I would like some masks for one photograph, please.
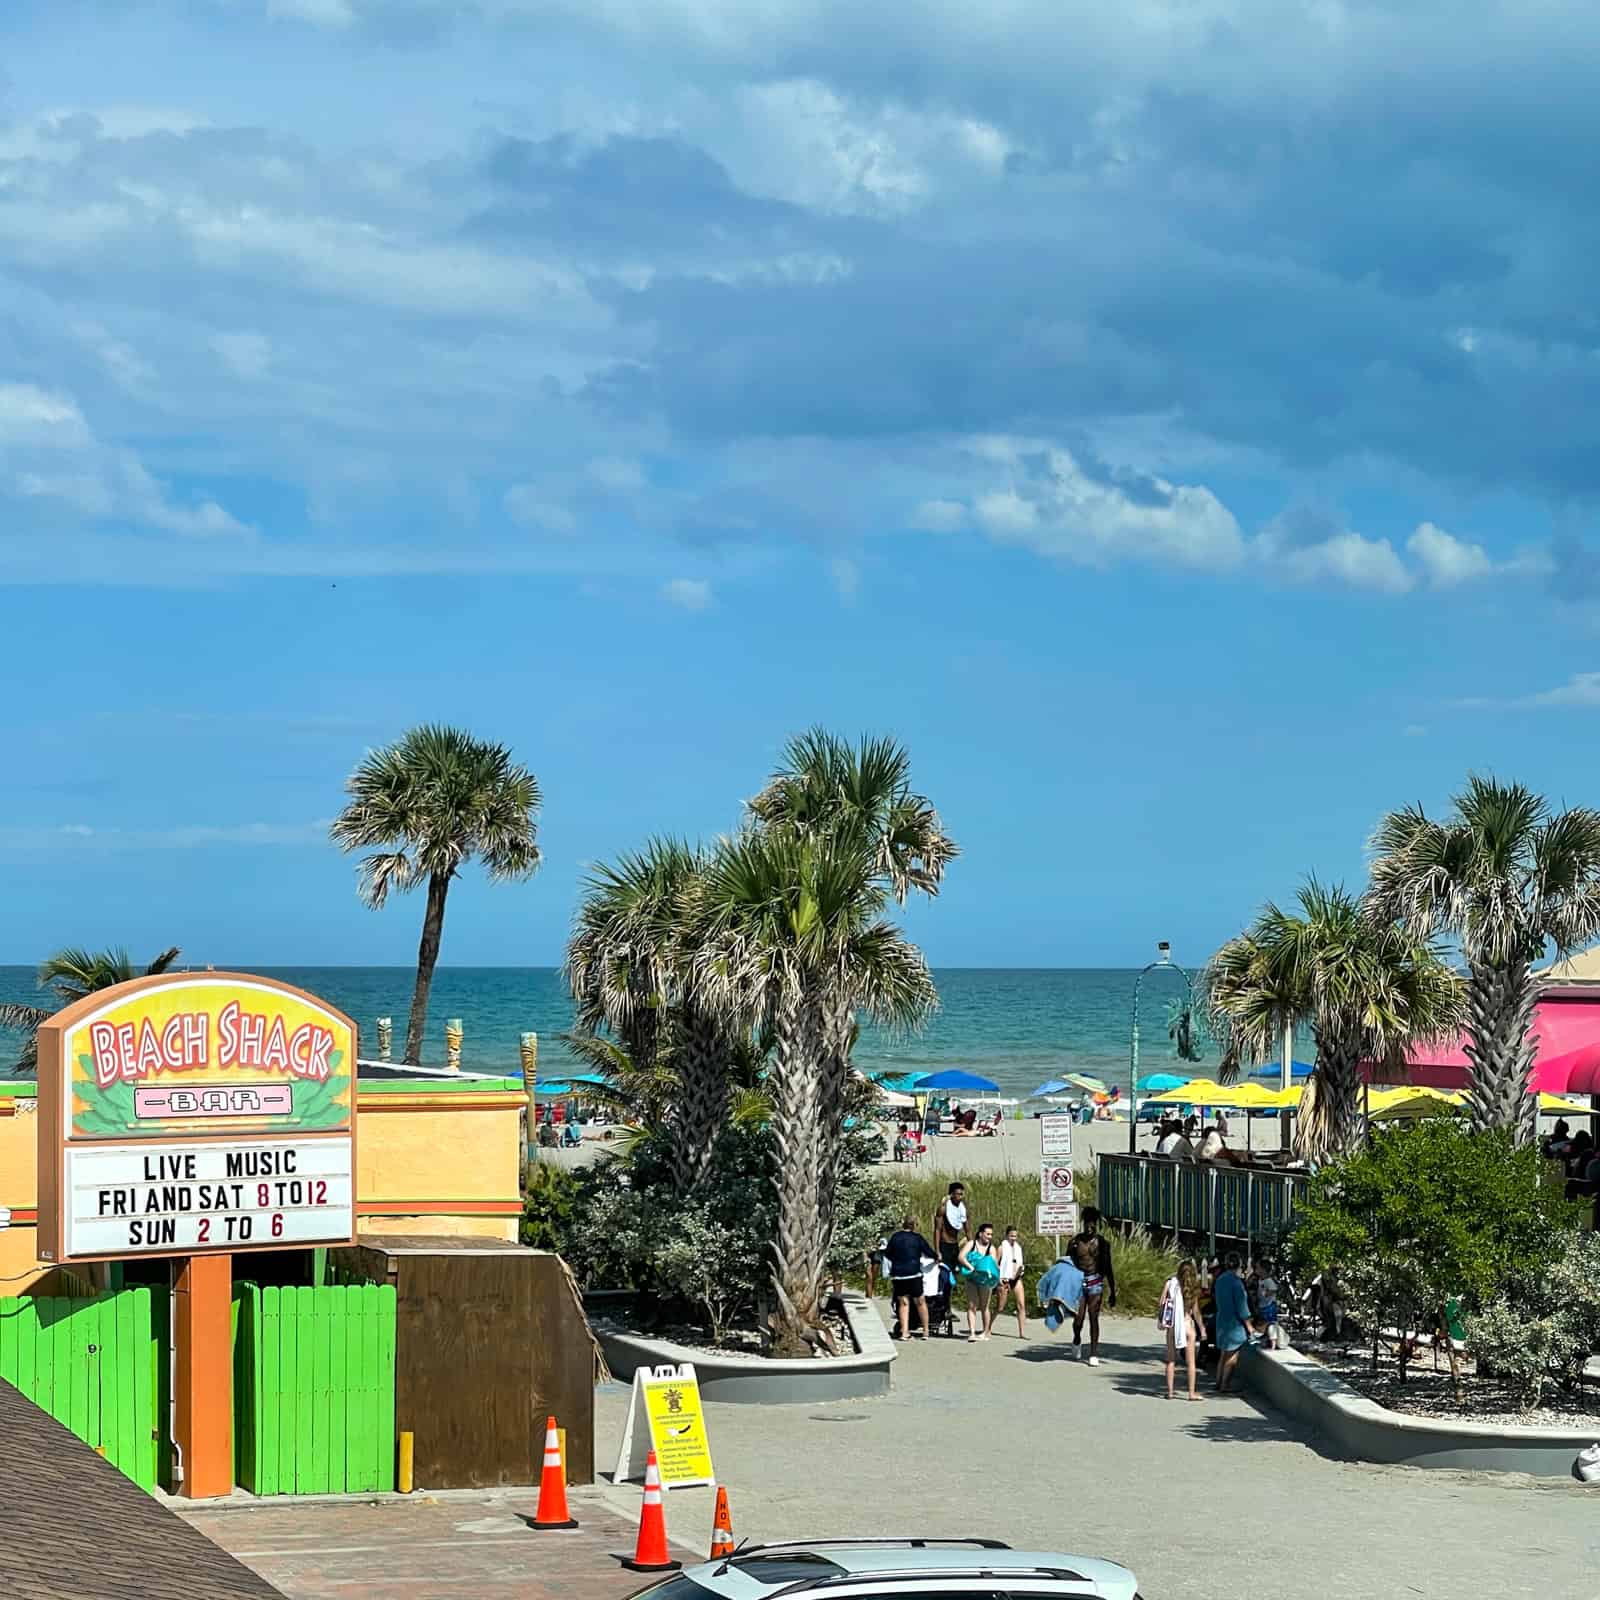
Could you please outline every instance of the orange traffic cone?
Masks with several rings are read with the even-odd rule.
[[[656,1452],[651,1450],[647,1457],[641,1517],[634,1556],[621,1562],[624,1567],[637,1572],[651,1572],[677,1570],[683,1565],[670,1557],[664,1513],[663,1494]]]
[[[548,1419],[538,1504],[535,1515],[529,1526],[537,1530],[575,1529],[580,1525],[570,1515],[567,1500],[564,1463],[562,1457],[556,1418],[552,1415]]]
[[[717,1490],[709,1559],[716,1560],[733,1555],[735,1550],[728,1496],[725,1487],[719,1486]]]

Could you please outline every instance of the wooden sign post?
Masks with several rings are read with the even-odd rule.
[[[49,1017],[39,1028],[39,1258],[64,1265],[155,1257],[177,1262],[174,1294],[175,1430],[185,1495],[196,1498],[228,1493],[233,1486],[231,1313],[232,1257],[239,1253],[352,1244],[355,1236],[355,1024],[311,995],[272,980],[241,974],[208,972],[138,979],[97,992]]]

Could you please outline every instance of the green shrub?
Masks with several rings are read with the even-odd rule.
[[[530,1166],[524,1191],[520,1238],[523,1245],[538,1249],[559,1250],[569,1234],[583,1184],[575,1170],[543,1163]]]
[[[1525,1407],[1538,1406],[1551,1383],[1574,1387],[1580,1380],[1587,1358],[1600,1351],[1600,1234],[1581,1231],[1567,1236],[1560,1251],[1544,1271],[1517,1272],[1503,1293],[1467,1322],[1468,1345],[1473,1357],[1516,1386]]]
[[[1469,1315],[1488,1306],[1519,1276],[1543,1277],[1574,1231],[1579,1217],[1533,1147],[1516,1148],[1505,1131],[1474,1132],[1451,1117],[1437,1116],[1375,1133],[1364,1150],[1324,1169],[1312,1180],[1288,1241],[1291,1258],[1308,1273],[1339,1268],[1351,1308],[1364,1326],[1430,1327],[1452,1298],[1460,1298]]]

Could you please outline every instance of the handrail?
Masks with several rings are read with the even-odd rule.
[[[1219,1237],[1249,1241],[1277,1234],[1288,1223],[1305,1191],[1306,1175],[1264,1168],[1240,1167],[1204,1162],[1174,1162],[1147,1154],[1101,1153],[1098,1207],[1106,1219],[1176,1232],[1207,1234],[1213,1242]]]

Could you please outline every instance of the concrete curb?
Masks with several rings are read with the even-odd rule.
[[[845,1314],[859,1353],[832,1359],[777,1360],[746,1356],[725,1356],[627,1332],[595,1328],[609,1367],[615,1378],[628,1382],[638,1367],[690,1362],[695,1366],[702,1397],[708,1401],[744,1404],[812,1404],[886,1394],[892,1386],[891,1366],[898,1353],[872,1303],[854,1290],[844,1293]]]
[[[1305,1424],[1330,1453],[1343,1459],[1431,1468],[1519,1473],[1548,1477],[1570,1477],[1576,1456],[1600,1434],[1600,1424],[1587,1431],[1557,1428],[1510,1428],[1484,1423],[1418,1417],[1397,1413],[1358,1393],[1325,1367],[1291,1347],[1271,1353],[1252,1346],[1240,1364],[1241,1379],[1272,1406]]]

